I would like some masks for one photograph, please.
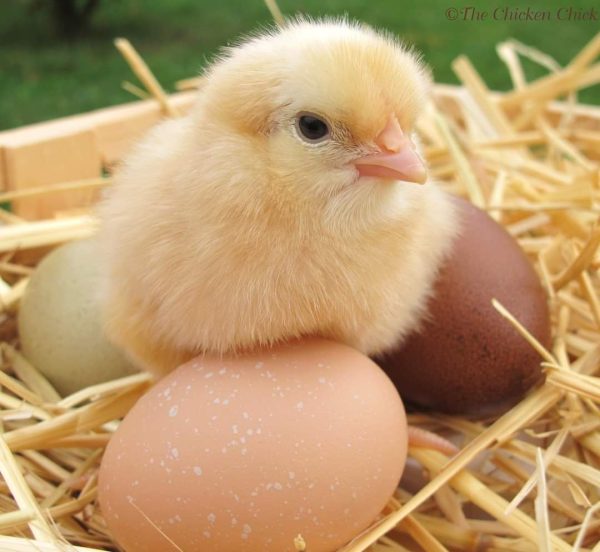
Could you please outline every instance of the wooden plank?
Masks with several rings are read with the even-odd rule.
[[[154,99],[135,101],[78,114],[24,126],[8,130],[0,131],[0,145],[7,140],[19,139],[24,140],[33,135],[46,137],[63,134],[67,126],[71,129],[92,129],[106,117],[110,117],[111,113],[126,113],[129,109],[142,106],[150,110],[160,111],[160,106]],[[169,95],[169,103],[184,112],[188,110],[197,95],[197,91],[185,91]]]
[[[0,145],[0,192],[6,191],[6,185],[7,187],[5,172],[4,149],[2,145]]]
[[[41,142],[45,143],[52,140],[89,131],[94,133],[97,147],[102,163],[106,167],[112,167],[142,135],[162,118],[160,105],[153,99],[149,100],[137,101],[92,111],[87,113],[57,119],[0,132],[0,145],[33,145]],[[197,95],[197,91],[187,91],[174,94],[169,97],[169,103],[182,112],[188,111]],[[0,175],[0,186],[2,181]]]
[[[155,100],[145,100],[121,105],[23,127],[0,133],[0,190],[18,190],[100,176],[104,167],[112,167],[143,134],[162,118],[161,108]],[[80,208],[90,204],[99,193],[94,189],[54,194],[50,197],[20,199],[13,202],[14,213],[29,220],[52,217],[57,213]],[[169,101],[183,112],[188,110],[197,95],[196,91],[173,94]]]
[[[169,102],[171,105],[182,113],[187,113],[191,108],[195,102],[198,95],[198,90],[193,90],[191,91],[185,91],[172,94],[169,97]]]
[[[16,134],[4,141],[4,149],[6,186],[8,190],[17,190],[74,180],[101,176],[101,158],[97,148],[95,133],[91,130],[81,130],[78,124],[65,123],[64,128],[55,127],[50,133],[46,127],[38,136],[32,132]],[[60,193],[47,197],[36,197],[20,199],[13,202],[13,210],[17,215],[29,220],[34,220],[52,217],[56,211],[89,205],[97,193],[94,189]]]
[[[154,100],[140,101],[95,111],[91,115],[90,121],[96,135],[100,153],[105,167],[112,167],[123,157],[134,143],[138,140],[153,126],[161,120],[163,116],[160,105]],[[174,94],[169,97],[169,104],[182,113],[188,112],[198,93],[194,91]]]
[[[99,120],[93,129],[101,158],[104,167],[111,168],[115,166],[137,140],[141,138],[149,129],[162,119],[160,111],[149,105],[136,105],[123,110],[109,112]]]

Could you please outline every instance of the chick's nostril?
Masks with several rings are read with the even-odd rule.
[[[406,138],[395,115],[396,114],[391,114],[384,128],[375,139],[375,142],[382,150],[390,152],[399,152],[406,144]]]

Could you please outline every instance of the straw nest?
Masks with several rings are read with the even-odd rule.
[[[379,552],[466,550],[562,551],[573,550],[600,550],[600,257],[600,228],[596,223],[600,209],[600,109],[577,104],[578,89],[600,82],[600,63],[593,64],[600,51],[600,33],[563,69],[544,54],[511,40],[498,46],[498,52],[509,71],[515,88],[504,95],[490,92],[467,58],[458,57],[453,66],[464,87],[436,86],[435,100],[418,126],[433,177],[451,192],[466,197],[486,211],[512,234],[534,264],[547,291],[552,312],[553,346],[547,351],[496,301],[496,310],[537,350],[547,375],[546,382],[498,420],[418,414],[409,417],[411,423],[443,434],[454,433],[462,451],[450,460],[437,451],[410,449],[412,485],[399,489],[375,524],[342,550],[351,552],[369,549]],[[15,251],[54,245],[93,234],[97,223],[91,215],[28,223],[0,209],[5,226],[0,230],[0,332],[2,360],[0,375],[0,534],[0,550],[115,550],[96,501],[98,467],[105,446],[121,419],[150,385],[149,375],[141,374],[85,389],[63,399],[20,352],[14,319],[32,267],[16,260]],[[174,116],[166,95],[127,41],[119,41],[117,45],[149,91]],[[110,177],[2,195],[0,201],[60,190],[110,185]],[[533,82],[527,82],[518,57],[526,56],[550,69],[548,75]],[[311,550],[300,536],[293,541],[298,550]],[[194,80],[182,84],[188,87],[200,84]]]

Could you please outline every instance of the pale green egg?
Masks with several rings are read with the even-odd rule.
[[[18,322],[21,344],[24,355],[39,371],[43,373],[62,395],[67,395],[91,385],[111,380],[134,373],[136,370],[123,352],[109,342],[102,329],[100,310],[100,286],[101,270],[97,239],[87,239],[67,244],[58,248],[43,259],[32,276],[20,305]]]

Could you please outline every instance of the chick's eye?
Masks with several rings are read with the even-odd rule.
[[[330,132],[327,123],[317,116],[309,114],[303,114],[297,117],[297,126],[301,136],[310,142],[319,142],[326,138]]]

